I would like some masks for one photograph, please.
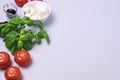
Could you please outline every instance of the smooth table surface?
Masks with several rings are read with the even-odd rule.
[[[41,45],[35,45],[32,50],[28,51],[31,53],[32,58],[32,62],[30,66],[24,68],[20,68],[22,72],[23,77],[22,80],[120,80],[120,0],[45,0],[50,6],[52,10],[52,13],[46,23],[44,23],[45,28],[48,33],[52,42],[48,46],[45,40],[43,40]],[[7,18],[2,9],[2,5],[6,3],[7,2],[13,2],[14,4],[14,0],[0,0],[0,22],[6,20],[7,20]],[[4,43],[0,37],[0,50],[3,51],[9,52],[9,50],[5,47]],[[5,80],[4,75],[4,70],[0,70],[0,80]],[[21,13],[21,9],[19,7],[17,13],[20,17]],[[12,61],[12,65],[14,65],[18,66],[14,61],[12,56],[11,55]]]

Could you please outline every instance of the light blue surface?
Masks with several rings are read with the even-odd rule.
[[[120,80],[120,0],[44,0],[51,6],[52,10],[52,14],[45,24],[45,28],[48,33],[50,37],[51,41],[50,45],[47,45],[44,39],[41,45],[35,45],[31,51],[30,51],[32,58],[32,63],[29,67],[25,68],[21,68],[22,73],[23,75],[23,79],[21,80]],[[6,20],[6,16],[2,10],[2,6],[6,1],[11,2],[8,0],[0,0],[0,21],[2,21]],[[9,52],[5,47],[3,42],[0,38],[0,50],[3,50]],[[0,80],[5,80],[3,74],[5,72],[0,70]],[[18,14],[20,15],[20,10],[19,8]],[[14,60],[12,65],[15,65]],[[12,55],[11,58],[13,59]]]

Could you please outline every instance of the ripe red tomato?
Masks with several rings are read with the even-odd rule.
[[[3,51],[1,51],[0,54],[0,68],[4,68],[8,67],[8,66],[10,63],[10,57],[8,53]]]
[[[7,80],[20,80],[21,76],[21,72],[19,68],[15,66],[11,66],[7,68],[4,74],[6,79]]]
[[[14,56],[14,59],[17,64],[21,66],[26,66],[30,63],[31,57],[30,58],[30,53],[24,50],[22,50],[18,51]]]
[[[15,2],[18,6],[22,7],[24,4],[28,2],[28,0],[15,0]]]

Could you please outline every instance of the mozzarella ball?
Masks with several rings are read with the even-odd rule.
[[[30,7],[26,7],[22,10],[26,13],[29,13],[30,11]]]

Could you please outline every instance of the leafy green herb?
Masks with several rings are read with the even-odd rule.
[[[37,20],[35,21],[38,26],[42,31],[43,28],[43,23],[39,20]]]
[[[27,40],[29,41],[23,41],[23,48],[26,50],[30,50],[31,49],[33,44],[31,40]]]
[[[50,42],[49,37],[46,31],[45,30],[41,30],[41,33],[46,40],[49,45]]]
[[[10,24],[14,25],[14,27],[18,27],[20,23],[21,19],[17,17],[13,18],[9,21],[9,25]]]
[[[34,37],[34,35],[31,30],[29,31],[27,31],[21,30],[24,31],[23,35],[21,31],[20,38],[22,41],[32,40]]]
[[[43,23],[39,20],[37,20],[35,21],[37,25],[40,29],[41,30],[37,33],[33,33],[32,30],[25,30],[26,25],[30,27],[34,25],[33,24],[32,20],[30,20],[30,18],[25,16],[22,18],[17,18],[19,17],[12,18],[9,22],[5,23],[1,23],[0,26],[0,35],[2,36],[3,40],[5,43],[6,48],[8,48],[11,52],[12,56],[13,55],[17,52],[16,51],[23,49],[28,50],[32,49],[32,48],[34,41],[33,43],[34,38],[37,44],[38,43],[40,44],[41,43],[41,39],[46,39],[47,43],[49,44],[50,42],[49,37],[47,33],[43,28]]]
[[[46,31],[43,29],[43,25],[41,21],[40,20],[36,20],[36,23],[41,30],[41,32],[40,30],[36,36],[36,40],[38,37],[39,39],[44,38],[45,38],[48,44],[50,43],[50,40],[48,35]],[[38,41],[37,40],[37,42],[38,42]]]
[[[29,26],[32,26],[33,24],[31,19],[30,21],[30,18],[25,16],[25,17],[22,18],[20,22],[20,25],[25,25],[25,24]]]

